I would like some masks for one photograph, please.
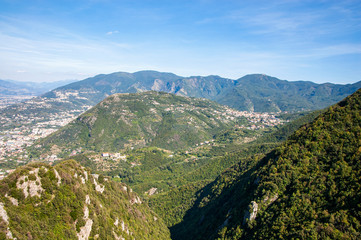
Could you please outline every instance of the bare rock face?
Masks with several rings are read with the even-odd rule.
[[[252,201],[250,207],[251,208],[247,211],[245,211],[244,219],[243,220],[243,224],[246,224],[248,220],[249,223],[250,222],[254,220],[256,218],[258,210],[258,204],[254,201]]]
[[[55,168],[54,171],[56,178],[57,176],[58,182],[57,180],[57,185],[60,186],[61,182],[61,178],[59,174]]]
[[[249,219],[251,221],[255,219],[257,215],[258,209],[258,204],[254,201],[251,202],[252,206],[252,207]]]
[[[151,86],[151,90],[158,91],[164,91],[166,88],[165,84],[162,80],[158,79],[155,79],[152,88]]]
[[[2,203],[0,203],[0,216],[5,223],[7,227],[6,231],[6,235],[7,239],[15,239],[12,234],[12,233],[9,228],[8,226],[9,224],[9,218],[6,211],[4,207],[4,204]]]
[[[79,240],[85,240],[89,239],[90,234],[92,230],[93,220],[89,218],[89,210],[87,205],[91,204],[90,203],[90,200],[89,195],[86,195],[86,197],[84,209],[84,215],[83,219],[86,221],[85,226],[81,227],[79,233],[77,233],[78,239]]]
[[[26,199],[28,196],[32,197],[36,196],[41,198],[41,194],[44,190],[41,185],[41,180],[39,176],[38,177],[39,169],[40,168],[36,168],[33,170],[29,171],[29,175],[24,175],[19,178],[16,184],[17,188],[22,190]]]
[[[253,221],[256,217],[258,212],[259,206],[256,201],[251,201],[251,205],[249,206],[249,210],[247,211],[245,211],[244,219],[243,220],[243,224],[246,224],[248,220],[248,222],[249,222]],[[270,197],[266,196],[263,200],[263,203],[261,203],[266,205],[266,206],[270,205],[275,201],[278,199],[278,194],[273,195],[275,196]]]
[[[6,193],[5,197],[9,199],[12,203],[13,205],[18,206],[19,205],[18,200],[10,196],[9,197]]]
[[[101,192],[99,193],[103,193],[105,189],[104,185],[98,184],[95,177],[94,176],[93,180],[95,187],[96,191]]]
[[[137,204],[141,204],[142,203],[141,199],[137,196],[136,196],[132,198],[131,198],[129,202],[131,203],[131,205]]]
[[[269,205],[271,204],[278,199],[278,194],[275,194],[274,196],[270,198],[267,196],[264,198],[263,203],[267,203],[265,204]]]
[[[155,187],[151,188],[147,191],[144,193],[150,196],[154,195],[157,191],[157,188],[153,188]]]

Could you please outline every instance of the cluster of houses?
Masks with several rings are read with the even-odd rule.
[[[200,142],[202,143],[196,144],[197,148],[198,146],[209,145],[215,141],[213,138],[212,140],[208,141]]]
[[[103,158],[109,158],[113,160],[120,160],[127,161],[127,159],[126,155],[121,155],[121,153],[115,153],[103,152],[102,155]]]
[[[0,116],[0,124],[2,127],[0,130],[0,162],[15,161],[19,164],[22,164],[28,160],[28,154],[26,150],[27,147],[32,145],[37,139],[45,137],[54,132],[61,127],[66,125],[78,115],[78,113],[74,111],[68,111],[66,112],[50,114],[45,117],[43,116],[39,117],[31,115],[25,115],[18,114],[10,118],[4,115]],[[55,154],[48,156],[44,159],[50,163],[60,159]],[[22,124],[18,127],[10,127],[13,125],[17,125]],[[32,100],[31,100],[26,104],[30,104]],[[33,101],[39,105],[41,103]]]
[[[275,126],[283,123],[283,121],[275,116],[275,114],[269,113],[259,113],[255,112],[239,111],[233,109],[227,108],[227,110],[223,113],[220,115],[224,116],[229,119],[233,120],[236,118],[245,117],[251,124],[250,129],[264,128],[265,126],[272,127],[270,126]]]
[[[1,96],[0,97],[0,109],[3,108],[4,108],[10,105],[22,102],[26,100],[28,100],[36,96],[26,95],[3,95]]]

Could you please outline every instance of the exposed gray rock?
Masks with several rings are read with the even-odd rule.
[[[36,178],[35,180],[31,180],[30,181],[29,176],[24,175],[19,178],[18,178],[16,185],[18,189],[22,189],[26,199],[30,194],[30,197],[32,197],[36,196],[41,197],[41,192],[45,191],[44,190],[42,187],[40,177],[38,176],[39,168],[37,168],[29,172],[29,174],[34,174]]]
[[[258,205],[254,200],[253,202],[252,200],[251,205],[248,211],[245,211],[244,220],[243,219],[243,224],[246,224],[248,219],[249,223],[250,222],[254,220],[256,218],[258,210]]]

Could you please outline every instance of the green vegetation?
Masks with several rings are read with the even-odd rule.
[[[361,239],[361,167],[361,90],[337,105],[323,111],[300,113],[296,111],[322,108],[355,91],[360,83],[349,85],[316,84],[308,82],[288,82],[262,75],[249,75],[235,81],[216,76],[183,78],[172,74],[145,71],[132,74],[120,73],[101,75],[57,89],[58,93],[51,92],[43,96],[49,99],[56,99],[56,94],[70,90],[83,92],[70,94],[67,101],[54,101],[46,111],[40,108],[29,109],[23,108],[20,113],[46,118],[47,113],[81,108],[85,104],[95,104],[106,96],[116,92],[136,92],[151,89],[211,99],[241,110],[264,112],[290,111],[292,113],[280,113],[279,118],[290,122],[286,124],[262,129],[260,123],[252,123],[245,117],[234,117],[227,108],[208,100],[177,96],[161,92],[149,92],[112,95],[57,132],[37,142],[30,150],[30,156],[40,158],[52,154],[71,159],[54,166],[36,163],[21,167],[0,182],[0,240],[12,235],[16,239],[77,239],[80,234],[91,239],[170,239],[195,239]],[[18,114],[20,110],[13,106],[3,111],[10,116]],[[3,162],[2,167],[13,167],[14,162]],[[99,174],[90,174],[90,169]],[[106,152],[115,154],[107,157]]]
[[[245,118],[238,118],[236,126],[234,121],[228,125],[218,119],[221,114],[211,115],[216,111],[222,112],[218,105],[208,101],[180,97],[163,93],[150,92],[141,94],[142,98],[137,94],[115,95],[109,98],[81,116],[71,124],[43,141],[43,143],[56,143],[57,148],[63,146],[70,150],[81,147],[86,150],[84,154],[75,156],[76,160],[98,172],[111,176],[114,180],[126,183],[145,199],[171,230],[173,239],[183,239],[192,231],[195,235],[204,236],[204,227],[192,229],[202,220],[193,216],[206,216],[207,211],[214,212],[210,206],[214,205],[213,200],[222,196],[234,183],[237,176],[243,179],[242,184],[247,184],[251,175],[258,165],[259,160],[276,147],[302,125],[313,120],[320,112],[313,112],[306,115],[294,114],[282,115],[281,118],[292,121],[281,126],[255,130],[240,128],[238,124],[249,124]],[[105,160],[101,163],[94,164],[94,153],[105,150],[119,151],[126,156],[126,161]],[[209,230],[222,225],[226,219],[216,216],[218,226],[214,226],[212,221],[208,222],[206,228],[210,233],[209,237],[216,236],[214,231]],[[202,139],[191,139],[199,137],[191,128],[195,126],[208,130],[208,136]],[[123,134],[131,140],[116,146],[113,141]],[[236,193],[232,192],[226,197],[231,199],[244,193]],[[229,201],[222,198],[217,207],[221,209],[224,203]],[[230,167],[237,164],[221,177],[216,178],[226,169]],[[249,203],[249,198],[244,198],[241,202],[247,207]],[[73,136],[81,138],[80,143],[76,141],[69,141]],[[187,125],[191,118],[196,124],[191,126]],[[104,168],[104,163],[111,163],[111,167]],[[173,146],[171,139],[178,135]],[[156,130],[153,134],[149,134],[149,129]],[[46,146],[49,150],[54,147],[50,144]],[[176,111],[172,110],[172,106],[178,106]],[[182,129],[188,129],[182,136]],[[200,146],[200,142],[209,142]],[[136,141],[143,142],[137,146]],[[146,140],[147,135],[152,140]],[[150,123],[157,125],[146,125]],[[227,174],[231,175],[224,178]],[[218,184],[219,179],[222,183]],[[126,118],[130,116],[135,118]]]
[[[235,86],[224,90],[213,100],[236,109],[243,110],[253,110],[256,112],[272,112],[283,111],[294,112],[312,110],[322,109],[341,100],[361,87],[361,82],[350,85],[340,85],[327,83],[325,84],[318,84],[303,81],[291,82],[280,80],[276,78],[261,74],[250,74],[252,75],[247,75],[237,80]]]
[[[83,237],[89,236],[89,239],[115,239],[119,238],[130,239],[170,239],[169,232],[165,225],[149,208],[146,204],[141,202],[138,196],[129,189],[126,185],[114,182],[103,176],[91,175],[89,171],[82,167],[77,162],[69,160],[52,167],[45,164],[32,164],[20,168],[0,182],[0,202],[4,205],[2,216],[7,215],[9,220],[0,219],[0,235],[3,240],[10,231],[12,236],[18,239],[78,239],[81,233]]]
[[[261,158],[254,156],[246,158],[223,173],[213,182],[197,192],[197,196],[181,221],[177,224],[171,227],[172,239],[293,239],[359,239],[361,235],[361,213],[360,196],[361,182],[360,178],[361,142],[361,89],[354,94],[329,109],[316,118],[313,122],[302,127],[289,137],[287,141]]]
[[[170,153],[164,151],[160,149],[141,149],[126,153],[132,161],[139,159],[140,166],[136,166],[131,168],[124,163],[117,168],[107,173],[111,176],[120,176],[119,180],[128,184],[138,193],[142,194],[152,188],[157,188],[157,194],[147,197],[151,206],[164,220],[169,227],[181,222],[182,218],[194,203],[197,197],[197,192],[210,183],[220,174],[226,169],[239,162],[248,162],[251,156],[259,158],[267,153],[277,146],[302,125],[314,119],[320,112],[313,112],[294,121],[286,124],[281,127],[270,130],[251,131],[246,129],[241,130],[237,128],[228,129],[215,136],[215,141],[210,145],[199,147],[189,150],[187,154],[180,151],[171,158],[169,158]],[[245,138],[257,139],[250,142],[244,142]],[[155,164],[149,165],[148,161]]]
[[[120,181],[132,187],[133,190],[142,196],[165,222],[170,227],[182,222],[185,216],[199,196],[199,192],[225,170],[240,161],[248,163],[251,155],[259,158],[270,151],[301,125],[312,120],[319,113],[313,113],[297,120],[286,124],[280,127],[252,130],[236,127],[226,128],[213,135],[213,141],[205,141],[203,145],[198,144],[183,150],[172,151],[156,147],[148,147],[122,151],[122,155],[126,156],[126,160],[119,160],[101,157],[99,153],[86,153],[70,157],[92,170],[110,176],[115,181]],[[162,122],[159,135],[164,136],[169,133],[175,121],[172,113],[167,112],[162,117]],[[207,107],[204,101],[199,101],[198,106]],[[241,118],[238,123],[247,124],[245,120]],[[148,193],[152,189],[156,190],[150,197]],[[86,113],[82,117],[95,116],[92,114]],[[184,105],[186,99],[179,97]],[[98,158],[104,159],[99,163]],[[111,167],[104,167],[109,163]]]
[[[259,112],[273,112],[284,111],[293,112],[322,109],[341,100],[361,87],[361,82],[344,85],[327,83],[323,84],[302,81],[290,82],[264,75],[258,74],[247,75],[237,80],[228,79],[217,76],[202,76],[183,77],[172,74],[153,71],[142,71],[133,73],[118,72],[109,74],[101,74],[91,78],[69,84],[49,92],[26,103],[15,104],[0,110],[0,116],[5,117],[0,125],[0,130],[8,130],[23,126],[24,120],[35,119],[33,123],[26,121],[28,126],[35,125],[36,123],[49,121],[53,116],[65,114],[71,112],[76,115],[81,113],[90,106],[93,106],[103,100],[108,96],[117,93],[133,93],[153,90],[166,92],[190,97],[205,98],[226,105],[235,109]]]
[[[225,107],[211,101],[203,99],[187,98],[171,94],[154,92],[144,92],[146,93],[128,94],[116,94],[111,96],[88,111],[81,115],[75,120],[60,130],[35,144],[42,147],[29,149],[34,156],[44,153],[54,152],[54,148],[58,149],[59,156],[68,156],[72,150],[82,147],[84,150],[96,152],[109,151],[115,152],[126,149],[139,148],[150,146],[158,147],[170,150],[185,149],[207,140],[211,140],[214,135],[223,130],[237,124],[238,117],[229,120],[229,113]]]

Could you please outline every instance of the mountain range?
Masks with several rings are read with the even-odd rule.
[[[97,238],[126,238],[136,236],[142,239],[169,239],[169,233],[162,219],[164,217],[170,230],[172,239],[277,239],[281,238],[358,239],[361,231],[360,182],[361,138],[361,90],[358,91],[320,114],[313,120],[298,129],[287,140],[272,151],[268,151],[266,145],[246,145],[234,153],[223,153],[219,156],[195,159],[200,163],[185,162],[180,166],[181,159],[162,165],[163,156],[154,149],[145,155],[153,154],[153,167],[150,172],[140,172],[134,169],[145,181],[153,170],[159,181],[167,179],[179,184],[183,181],[189,181],[184,185],[171,187],[170,191],[149,196],[149,202],[156,215],[143,202],[146,196],[140,197],[130,191],[128,186],[114,182],[108,177],[91,173],[72,160],[65,161],[53,167],[45,164],[31,164],[20,168],[0,182],[0,210],[1,216],[0,229],[3,238],[42,238],[46,235],[55,238],[84,239]],[[185,98],[164,93],[148,92],[149,93],[125,94],[139,99],[140,94],[150,95],[154,105],[155,96],[160,96],[165,102],[169,102],[169,97]],[[104,108],[112,110],[110,105],[119,102],[126,102],[122,95],[112,96],[99,105]],[[213,180],[208,182],[207,177],[212,176],[224,165],[236,163]],[[174,175],[181,170],[178,180]],[[273,136],[282,136],[276,132]],[[166,176],[163,171],[171,173]],[[152,193],[158,189],[151,188]],[[222,138],[229,135],[221,134]]]
[[[45,82],[40,83],[36,82],[24,82],[9,80],[0,80],[0,108],[4,108],[8,106],[22,102],[26,102],[25,101],[45,93],[53,89],[67,84],[73,81],[69,81]]]
[[[0,110],[0,114],[10,117],[17,114],[43,118],[50,114],[57,114],[69,111],[76,111],[81,112],[98,103],[110,95],[117,93],[132,93],[152,90],[166,92],[189,97],[206,98],[242,111],[269,112],[287,111],[291,112],[322,109],[341,100],[361,87],[361,82],[343,85],[327,83],[323,84],[301,81],[291,82],[260,74],[247,75],[235,80],[214,76],[200,77],[202,76],[183,77],[170,73],[165,73],[153,71],[142,71],[133,73],[119,72],[108,74],[102,74],[60,87],[24,103],[16,104]]]
[[[361,82],[344,85],[327,83],[323,84],[301,81],[293,82],[282,80],[262,74],[257,74],[247,75],[239,79],[235,80],[214,76],[200,77],[202,76],[183,77],[170,73],[164,73],[153,71],[142,71],[133,73],[119,72],[105,75],[103,74],[64,86],[60,87],[49,93],[44,95],[44,97],[55,97],[57,92],[79,91],[81,95],[90,94],[86,96],[92,103],[97,103],[109,95],[116,93],[129,93],[153,90],[166,92],[189,97],[206,98],[234,108],[238,110],[247,111],[264,112],[293,111],[312,110],[324,108],[341,100],[361,87]]]

